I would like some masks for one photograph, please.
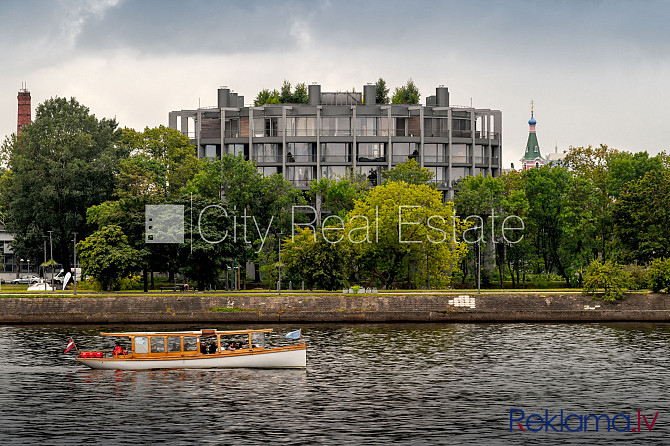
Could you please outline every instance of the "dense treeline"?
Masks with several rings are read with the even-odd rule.
[[[520,172],[509,172],[497,178],[469,177],[462,180],[455,198],[456,206],[460,215],[496,214],[502,217],[512,214],[523,218],[525,228],[522,241],[511,244],[500,236],[500,220],[487,218],[482,242],[485,266],[483,280],[487,284],[498,279],[500,287],[505,279],[510,279],[513,285],[519,285],[530,275],[558,275],[567,286],[584,286],[585,274],[593,262],[610,267],[632,287],[642,288],[653,287],[653,279],[648,276],[646,267],[656,260],[670,258],[670,157],[664,153],[651,157],[646,152],[634,153],[622,152],[602,146],[571,148],[564,161],[559,164]],[[473,262],[471,258],[464,261],[464,270],[470,271]]]
[[[665,154],[650,157],[647,153],[618,152],[605,146],[572,149],[561,165],[508,173],[496,178],[479,176],[462,178],[453,203],[442,201],[442,193],[433,187],[432,174],[411,159],[384,173],[382,184],[372,188],[366,176],[351,171],[343,178],[314,180],[308,192],[299,191],[280,175],[261,176],[253,162],[229,155],[217,160],[199,159],[187,136],[169,128],[119,129],[115,121],[97,118],[75,100],[56,98],[39,105],[34,122],[3,142],[2,154],[6,167],[0,179],[0,201],[7,231],[15,235],[13,247],[17,257],[41,259],[50,232],[54,250],[47,263],[57,262],[69,269],[73,260],[73,237],[77,233],[79,261],[86,274],[92,275],[102,289],[120,289],[140,275],[147,290],[155,272],[173,277],[180,273],[203,289],[209,286],[221,288],[227,268],[240,266],[244,278],[246,265],[255,264],[255,277],[274,289],[281,270],[283,284],[333,290],[355,285],[400,288],[473,286],[480,265],[482,286],[520,286],[531,278],[559,276],[565,285],[607,290],[614,275],[630,286],[667,289],[670,276],[670,158]],[[184,220],[175,243],[153,243],[149,239],[147,205],[176,205]]]

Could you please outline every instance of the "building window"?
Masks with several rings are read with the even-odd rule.
[[[357,166],[357,173],[366,177],[372,187],[381,184],[382,175],[382,171],[385,170],[383,166]]]
[[[286,136],[316,136],[316,117],[299,117],[295,116],[293,117],[286,117]]]
[[[226,147],[226,153],[234,156],[243,155],[247,160],[248,158],[245,153],[245,145],[243,144],[228,144],[224,147]]]
[[[214,159],[218,157],[217,150],[218,149],[217,145],[213,145],[209,144],[205,146],[205,158],[212,159]]]
[[[281,163],[281,148],[279,144],[269,143],[264,144],[253,144],[253,150],[252,159],[260,163]]]
[[[445,187],[447,186],[445,178],[445,168],[443,167],[428,167],[427,169],[433,173],[433,177],[431,181],[439,187]]]
[[[424,118],[424,137],[448,137],[448,118]]]
[[[321,178],[335,179],[342,178],[346,177],[347,171],[351,167],[347,166],[321,166]]]
[[[393,143],[392,147],[393,151],[393,163],[401,163],[406,161],[411,158],[419,162],[419,152],[416,143]]]
[[[225,124],[224,137],[229,138],[240,137],[240,119],[226,119]]]
[[[465,167],[452,167],[451,173],[452,175],[452,186],[456,185],[460,179],[464,178],[469,175],[469,168]]]
[[[351,118],[347,117],[321,117],[321,136],[351,136]]]
[[[287,162],[314,162],[316,158],[316,145],[313,143],[287,143],[287,152],[286,154]]]
[[[475,145],[475,163],[480,164],[485,163],[487,162],[486,158],[485,154],[486,156],[485,146],[481,145]]]
[[[383,162],[386,160],[385,151],[385,143],[358,143],[358,162]]]
[[[280,136],[278,131],[279,127],[279,122],[280,118],[274,117],[262,117],[260,118],[254,118],[253,121],[254,128],[253,133],[253,137],[273,137]]]
[[[470,145],[464,144],[454,144],[451,146],[452,154],[452,163],[470,163]]]
[[[274,174],[281,173],[281,167],[273,166],[258,166],[257,169],[258,172],[261,176],[268,177]]]
[[[313,178],[314,167],[302,166],[288,166],[286,170],[288,174],[284,176],[293,186],[305,188],[310,186],[310,184]]]
[[[393,136],[408,136],[408,131],[407,127],[408,123],[408,118],[404,117],[394,117],[393,120]]]
[[[436,144],[431,143],[427,144],[424,144],[424,163],[443,163],[447,161],[446,150],[446,144]]]
[[[471,122],[469,117],[454,117],[452,120],[452,137],[468,138],[472,138]]]
[[[347,163],[351,162],[351,143],[332,143],[321,143],[321,162],[340,162]]]
[[[356,136],[388,136],[388,118],[384,117],[356,117]]]

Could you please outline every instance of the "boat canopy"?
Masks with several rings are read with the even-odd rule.
[[[132,332],[110,333],[100,333],[104,336],[119,337],[152,336],[189,336],[198,335],[203,336],[226,335],[236,335],[254,333],[265,333],[273,331],[272,329],[258,329],[236,330],[229,330],[203,329],[196,331],[185,331],[163,332]]]

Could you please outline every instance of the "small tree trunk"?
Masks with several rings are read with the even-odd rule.
[[[146,294],[148,291],[148,284],[147,269],[145,266],[143,269],[143,290]]]

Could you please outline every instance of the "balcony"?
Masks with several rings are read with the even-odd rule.
[[[471,162],[471,157],[467,156],[459,155],[453,155],[452,158],[452,163],[457,164],[455,163],[466,164],[470,164]]]
[[[289,163],[308,163],[315,162],[315,157],[311,155],[305,154],[298,154],[294,155],[289,152],[286,157],[286,162]]]
[[[466,138],[471,139],[472,137],[472,131],[470,130],[453,130],[452,133],[452,137],[457,138]]]
[[[252,156],[252,160],[257,162],[258,164],[262,164],[281,163],[282,159],[281,155],[277,154],[278,155],[258,155]]]

